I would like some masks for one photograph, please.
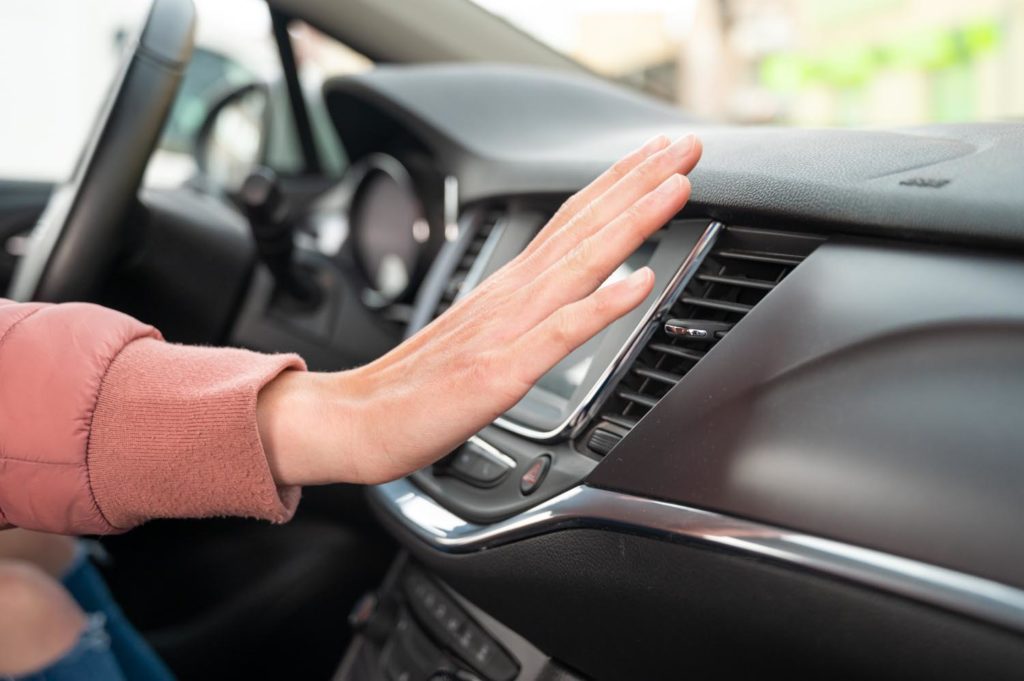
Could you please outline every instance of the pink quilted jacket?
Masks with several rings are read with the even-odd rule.
[[[264,355],[248,351],[175,345],[164,342],[158,331],[123,314],[91,304],[18,304],[0,299],[0,528],[11,525],[67,534],[99,534],[124,531],[151,518],[244,515],[282,522],[292,517],[300,490],[275,486],[257,431],[255,404],[259,389],[286,368],[306,368],[295,355]]]

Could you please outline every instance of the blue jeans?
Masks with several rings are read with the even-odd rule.
[[[43,670],[26,676],[17,677],[17,681],[174,681],[173,675],[126,618],[114,600],[97,569],[82,550],[75,563],[63,580],[63,584],[85,612],[90,613],[87,627],[71,651]]]

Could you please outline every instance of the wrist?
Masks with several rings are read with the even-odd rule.
[[[367,400],[361,399],[362,392],[357,388],[354,372],[325,373],[286,371],[261,389],[257,403],[257,422],[261,439],[273,477],[279,485],[302,485],[364,481],[365,474],[361,471],[360,461],[367,445],[363,436]]]

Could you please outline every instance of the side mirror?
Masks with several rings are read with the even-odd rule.
[[[200,129],[195,142],[195,157],[202,181],[210,188],[229,195],[237,194],[246,178],[265,161],[271,113],[269,89],[262,83],[252,83],[228,92],[214,103]]]

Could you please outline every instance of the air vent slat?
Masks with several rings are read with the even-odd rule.
[[[650,344],[648,348],[656,352],[690,360],[696,362],[703,358],[704,353],[690,348],[655,342]]]
[[[804,257],[796,256],[792,256],[775,253],[763,253],[734,250],[723,250],[715,254],[720,258],[768,263],[793,267],[801,263]]]
[[[683,296],[681,300],[684,304],[693,305],[699,307],[743,314],[746,314],[754,306],[745,304],[696,296]]]
[[[642,405],[648,408],[653,408],[657,403],[657,399],[632,390],[624,389],[620,389],[617,393],[618,396],[629,402]]]
[[[435,310],[434,318],[438,317],[450,308],[462,291],[466,278],[479,256],[502,214],[496,210],[491,210],[484,216],[451,274]]]
[[[608,422],[630,430],[637,424],[638,420],[618,414],[613,414],[609,413],[609,414],[604,415],[604,420]]]
[[[710,283],[716,283],[735,286],[769,291],[773,289],[778,283],[740,277],[732,277],[702,273],[697,276],[698,280]]]
[[[635,374],[670,385],[674,385],[682,378],[680,375],[669,372],[642,366],[637,364],[632,370]]]
[[[601,410],[590,432],[590,436],[604,423],[630,429],[671,390],[728,334],[737,333],[736,325],[824,240],[819,236],[742,227],[727,227],[720,232],[716,242],[678,299],[673,301],[665,317],[658,320],[659,327],[622,378]],[[679,332],[679,328],[712,329],[713,333],[691,335]],[[673,326],[671,334],[665,328],[665,323]],[[601,446],[590,451],[601,454]]]

